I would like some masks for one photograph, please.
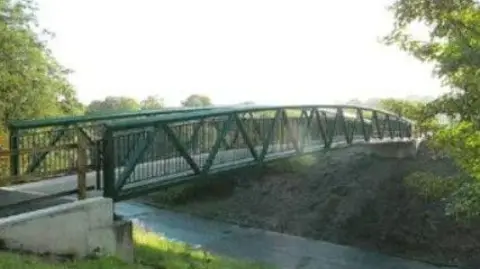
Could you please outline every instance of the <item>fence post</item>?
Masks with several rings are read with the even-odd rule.
[[[86,199],[87,193],[87,184],[86,180],[87,166],[87,141],[85,141],[85,137],[79,133],[78,137],[77,150],[77,182],[78,196],[78,200],[81,200]]]
[[[104,133],[103,140],[103,175],[104,191],[103,193],[104,197],[115,199],[117,195],[115,185],[115,157],[116,159],[114,148],[114,141],[113,132],[108,126]]]
[[[20,175],[20,161],[19,140],[19,132],[18,128],[14,127],[13,125],[9,125],[9,140],[10,162],[10,175],[12,176],[16,176]]]

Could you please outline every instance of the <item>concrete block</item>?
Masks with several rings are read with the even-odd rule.
[[[93,250],[94,253],[102,255],[114,256],[128,263],[132,263],[134,260],[134,252],[133,231],[132,222],[128,220],[121,220],[119,221],[115,221],[110,227],[97,228],[88,232],[88,249]]]
[[[97,202],[88,205],[90,205],[87,211],[89,219],[89,228],[106,227],[112,225],[114,212],[114,205],[111,199],[107,199],[100,197],[90,198]]]
[[[134,261],[134,249],[133,230],[133,226],[132,221],[128,220],[124,220],[120,221],[116,221],[113,226],[115,231],[116,239],[116,251],[115,256],[121,259],[126,262],[130,263]]]
[[[366,144],[362,145],[372,154],[384,158],[394,158],[398,159],[411,158],[415,158],[417,155],[417,142],[413,140],[407,141],[395,141],[383,143],[376,143]]]
[[[108,227],[97,228],[89,230],[87,234],[85,234],[87,242],[87,248],[89,251],[89,253],[95,256],[104,255],[113,256],[116,252],[116,241],[115,232],[112,228],[112,226]]]
[[[30,251],[37,253],[49,253],[69,255],[74,255],[78,257],[84,257],[89,255],[99,249],[105,249],[114,252],[115,238],[115,233],[109,233],[102,234],[95,231],[113,226],[113,203],[111,199],[101,198],[93,198],[80,201],[64,204],[0,219],[0,239],[4,241],[6,247],[12,249]]]
[[[5,247],[10,249],[31,251],[37,253],[52,253],[68,255],[70,254],[81,256],[85,255],[87,251],[86,239],[85,235],[88,230],[88,218],[86,212],[72,212],[61,215],[39,216],[35,216],[31,219],[20,222],[13,222],[3,221],[0,225],[0,238],[4,241]]]

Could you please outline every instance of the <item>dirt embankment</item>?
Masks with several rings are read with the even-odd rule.
[[[353,147],[315,155],[308,162],[303,159],[293,162],[280,162],[259,171],[241,171],[236,175],[228,177],[232,180],[190,191],[181,200],[177,199],[175,203],[165,202],[166,193],[150,196],[158,205],[204,217],[242,225],[266,229],[300,236],[367,248],[391,254],[443,264],[458,264],[480,253],[480,226],[474,229],[456,223],[444,214],[441,202],[429,203],[407,189],[403,182],[404,177],[414,171],[429,171],[445,177],[459,172],[450,159],[433,157],[432,153],[423,148],[415,160],[380,159],[363,153],[360,148]]]

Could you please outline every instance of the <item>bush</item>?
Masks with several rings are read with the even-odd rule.
[[[462,185],[462,181],[458,178],[454,177],[441,177],[429,172],[415,172],[404,178],[404,182],[406,186],[420,196],[425,199],[426,202],[431,202],[435,201],[444,200],[448,198]]]
[[[458,221],[467,222],[474,222],[479,220],[480,214],[480,183],[473,181],[462,184],[454,193],[453,192],[449,202],[446,206],[446,214],[450,216],[455,217]]]
[[[408,189],[412,190],[417,195],[423,198],[426,203],[440,201],[445,202],[445,212],[447,216],[453,217],[458,221],[466,223],[476,222],[480,220],[480,183],[476,180],[466,177],[459,176],[455,177],[443,177],[427,172],[415,172],[404,178],[404,182]]]

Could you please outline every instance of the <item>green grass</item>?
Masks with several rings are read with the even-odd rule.
[[[135,262],[132,264],[125,263],[115,258],[109,257],[87,260],[82,260],[62,262],[58,258],[50,257],[42,257],[30,255],[7,252],[0,252],[0,269],[28,269],[32,268],[39,269],[198,269],[260,269],[275,268],[268,265],[231,259],[214,255],[200,249],[196,249],[186,244],[169,241],[155,234],[151,233],[135,228],[134,232],[135,248]]]

